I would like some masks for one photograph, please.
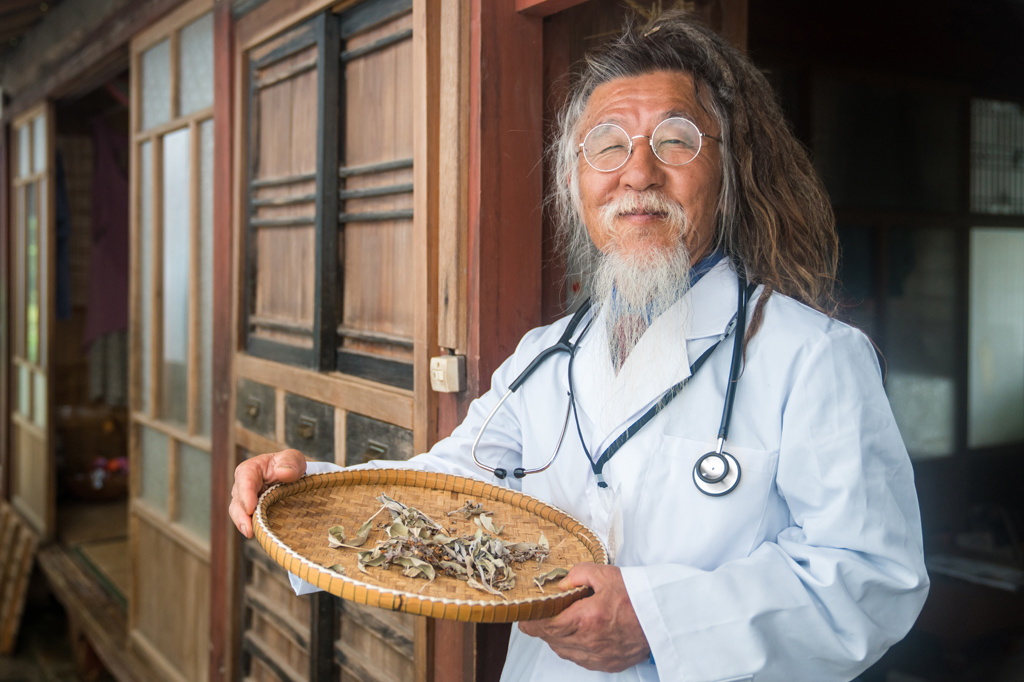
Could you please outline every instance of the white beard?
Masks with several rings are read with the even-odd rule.
[[[630,193],[602,207],[601,218],[605,231],[612,236],[610,249],[598,256],[590,283],[592,300],[608,304],[608,351],[616,373],[640,339],[650,323],[678,301],[688,290],[691,264],[688,251],[682,237],[685,231],[686,217],[683,207],[654,191],[642,193]],[[644,249],[634,249],[625,253],[615,247],[615,218],[620,214],[640,211],[663,214],[677,236],[675,247],[668,249],[652,246]]]

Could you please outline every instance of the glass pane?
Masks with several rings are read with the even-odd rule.
[[[26,356],[25,335],[25,293],[26,271],[25,238],[25,212],[27,201],[27,193],[33,188],[29,185],[22,187],[13,193],[15,201],[15,228],[13,232],[13,246],[15,259],[12,264],[13,276],[14,318],[13,322],[14,354],[22,359]]]
[[[163,222],[163,306],[162,315],[163,337],[163,356],[161,384],[161,410],[163,418],[183,424],[187,423],[188,411],[190,262],[191,258],[190,184],[190,131],[186,128],[166,135],[163,139]]]
[[[184,115],[213,105],[213,20],[212,13],[208,13],[183,29],[180,35],[179,64],[179,89],[180,115]]]
[[[210,456],[207,452],[180,443],[179,448],[177,492],[178,496],[179,523],[203,539],[209,539],[210,521],[210,473],[211,469]]]
[[[151,375],[152,345],[153,239],[152,162],[153,164],[152,143],[147,141],[141,145],[139,174],[140,206],[139,216],[140,254],[139,306],[140,353],[139,366],[140,378],[139,385],[140,393],[139,408],[146,414],[153,413],[150,398],[152,379]]]
[[[169,40],[165,39],[142,54],[141,63],[142,100],[141,105],[141,126],[143,130],[168,121],[171,117],[170,46]]]
[[[44,116],[39,116],[32,120],[33,136],[33,173],[42,173],[46,168],[47,155],[46,132],[46,120]]]
[[[979,100],[973,100],[971,115],[971,211],[979,213],[1008,214],[1024,214],[1024,166],[1021,162],[1021,151],[1024,146],[1024,112],[1018,103]]]
[[[30,143],[30,125],[27,123],[18,129],[18,177],[25,177],[31,174],[30,159],[31,146]]]
[[[928,458],[951,455],[955,445],[955,326],[954,314],[955,292],[955,235],[950,229],[894,229],[889,234],[889,279],[885,320],[886,336],[883,348],[888,369],[886,387],[895,417],[908,450],[913,458]]]
[[[39,321],[40,317],[39,300],[40,296],[39,285],[39,222],[37,185],[34,183],[26,188],[26,328],[26,358],[33,363],[37,363],[39,359]]]
[[[1024,229],[998,229],[976,228],[971,231],[969,309],[968,446],[973,448],[1024,441],[1024,266]]]
[[[18,368],[17,402],[19,414],[27,418],[31,416],[31,374],[29,369],[21,364]]]
[[[142,471],[140,479],[141,485],[140,498],[158,510],[166,512],[168,499],[168,475],[169,439],[164,434],[149,428],[140,426],[140,442]]]
[[[38,249],[39,253],[38,298],[38,363],[45,368],[49,360],[47,350],[48,314],[48,298],[50,291],[48,275],[49,263],[49,245],[47,228],[47,212],[48,203],[47,196],[48,184],[45,177],[38,181]]]
[[[212,209],[213,187],[213,121],[206,121],[200,125],[200,150],[199,209],[200,229],[198,286],[199,296],[199,383],[196,421],[198,434],[210,435],[212,407],[213,289],[213,216]]]
[[[33,372],[33,378],[34,388],[33,395],[34,401],[33,420],[37,426],[46,427],[47,403],[47,391],[46,374],[39,372]]]

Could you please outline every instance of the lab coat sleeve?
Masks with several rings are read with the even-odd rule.
[[[929,584],[924,565],[919,512],[912,469],[883,390],[873,349],[862,333],[836,324],[795,363],[784,409],[776,486],[790,509],[791,525],[746,556],[707,571],[684,565],[652,565],[622,568],[624,581],[651,648],[661,680],[702,681],[727,680],[845,682],[855,677],[908,632],[924,603]]]

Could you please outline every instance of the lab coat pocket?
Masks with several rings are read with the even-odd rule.
[[[646,554],[645,563],[679,563],[710,570],[727,561],[747,556],[762,541],[769,496],[775,496],[775,476],[778,458],[777,452],[738,447],[727,442],[724,450],[734,457],[740,468],[739,482],[730,493],[719,496],[709,496],[698,489],[693,480],[694,466],[703,455],[715,449],[716,443],[693,440],[665,434],[647,472],[634,526],[644,540],[637,544]]]

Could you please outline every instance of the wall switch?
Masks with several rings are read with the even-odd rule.
[[[437,392],[452,393],[460,392],[465,390],[466,379],[465,356],[459,355],[444,355],[430,358],[430,380],[432,389]]]

